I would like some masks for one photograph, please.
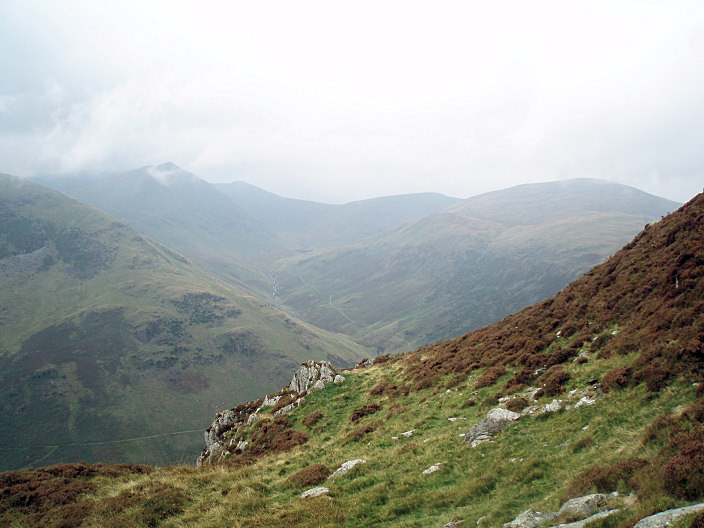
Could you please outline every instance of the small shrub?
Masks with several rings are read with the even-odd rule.
[[[416,383],[413,387],[413,391],[420,391],[429,387],[433,386],[437,378],[433,376],[429,376],[423,378]]]
[[[564,392],[563,384],[571,378],[570,374],[562,369],[561,365],[557,365],[550,368],[542,375],[540,381],[542,381],[542,395],[549,396],[554,396]]]
[[[376,429],[376,423],[371,423],[359,428],[354,430],[344,438],[348,441],[358,441],[367,434],[374,432]]]
[[[612,390],[626,387],[628,385],[630,378],[632,369],[628,366],[624,366],[618,367],[605,373],[602,378],[602,386],[604,391],[608,392]]]
[[[291,476],[286,480],[301,487],[313,486],[322,482],[328,477],[331,472],[331,470],[322,464],[315,464],[304,468]]]
[[[388,413],[386,418],[387,420],[396,415],[399,414],[407,412],[407,410],[405,407],[401,407],[398,403],[391,405],[391,406]]]
[[[382,406],[373,402],[372,404],[366,405],[354,410],[350,417],[350,421],[355,422],[361,419],[362,417],[373,414],[381,410]]]
[[[506,373],[506,367],[503,365],[494,365],[487,370],[482,376],[480,376],[475,385],[475,389],[493,385],[498,379]]]
[[[376,395],[395,394],[397,390],[397,386],[392,384],[388,381],[384,380],[371,389],[370,395]]]
[[[305,416],[302,420],[303,425],[309,428],[316,424],[323,416],[323,412],[317,411],[309,414]]]
[[[704,496],[704,444],[697,440],[689,440],[682,445],[678,454],[669,460],[663,469],[664,486],[667,492],[677,497],[693,500]]]
[[[657,392],[665,386],[665,382],[669,376],[669,371],[660,365],[648,365],[636,374],[634,378],[634,383],[645,382],[647,387],[650,392]]]
[[[517,397],[519,398],[514,398],[509,401],[506,406],[507,409],[513,412],[519,413],[529,405],[529,401],[522,397]]]

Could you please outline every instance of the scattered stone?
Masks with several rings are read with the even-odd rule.
[[[546,514],[529,509],[518,515],[512,522],[502,524],[504,528],[537,528],[543,521],[555,519],[556,514]]]
[[[303,398],[299,398],[299,399],[284,407],[275,412],[274,411],[274,416],[284,415],[288,414],[300,404],[303,400]]]
[[[464,417],[452,417],[447,419],[449,420],[447,421],[454,422],[461,420],[466,420],[466,418]]]
[[[323,380],[318,380],[312,385],[311,390],[322,390],[325,388],[325,384]]]
[[[695,505],[669,510],[641,519],[633,528],[662,528],[671,524],[673,521],[682,516],[700,512],[704,510],[704,503],[700,503]]]
[[[330,362],[324,361],[320,362],[310,361],[302,364],[296,372],[289,386],[290,390],[300,394],[308,390],[316,381],[321,380],[325,382],[333,382],[334,378],[338,373]]]
[[[461,438],[465,438],[466,437],[466,433],[460,433],[458,436]]]
[[[559,411],[562,405],[562,400],[560,400],[554,399],[550,404],[546,404],[543,408],[543,412],[555,412]]]
[[[323,487],[317,487],[308,490],[304,492],[300,495],[300,498],[303,499],[320,496],[320,495],[328,493],[330,491],[329,488]]]
[[[441,466],[440,462],[439,464],[435,464],[426,469],[421,473],[425,474],[429,474],[437,471],[440,470]]]
[[[456,528],[460,527],[463,523],[465,521],[451,521],[447,523],[441,528]]]
[[[412,437],[415,430],[411,430],[401,433],[401,435],[407,438],[408,438]]]
[[[396,436],[394,436],[390,438],[393,440],[397,440],[400,438]]]
[[[479,525],[486,517],[487,516],[482,516],[477,519],[476,524]]]
[[[333,380],[333,383],[338,384],[345,383],[343,382],[347,379],[343,376],[338,374],[338,375],[335,376]]]
[[[349,461],[344,463],[327,478],[332,478],[338,476],[348,473],[351,469],[357,465],[361,464],[365,464],[367,461],[363,459],[357,459]]]
[[[464,442],[471,444],[471,447],[475,447],[482,443],[490,440],[496,434],[505,428],[507,425],[520,418],[520,414],[501,408],[494,408],[488,413],[486,417],[481,420],[465,433]]]
[[[575,409],[580,407],[584,405],[592,405],[596,403],[596,400],[590,398],[586,396],[583,396],[574,406]]]
[[[588,429],[589,429],[590,425],[588,424],[586,425],[581,429],[585,431]]]
[[[361,368],[370,367],[373,365],[373,361],[371,359],[367,358],[363,360],[356,365],[355,368]]]

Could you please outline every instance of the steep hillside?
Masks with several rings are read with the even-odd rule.
[[[0,407],[0,468],[64,461],[88,460],[174,463],[199,448],[199,430],[217,408],[234,396],[242,400],[281,386],[297,363],[312,356],[350,363],[362,356],[364,350],[350,342],[293,319],[203,272],[177,253],[142,238],[121,221],[38,185],[0,174]]]
[[[201,467],[151,468],[144,467],[66,466],[1,474],[0,519],[10,526],[38,524],[72,526],[187,526],[332,527],[392,526],[425,528],[488,527],[548,527],[588,519],[590,528],[699,527],[704,519],[704,197],[700,195],[673,214],[645,229],[627,246],[555,296],[481,330],[401,356],[377,358],[363,367],[336,373],[328,365],[310,364],[300,369],[288,389],[220,413],[206,433],[207,447]],[[635,525],[638,520],[666,510],[666,520]]]
[[[386,233],[345,246],[284,259],[276,267],[277,292],[282,305],[293,313],[315,325],[348,334],[358,341],[383,352],[406,351],[420,345],[452,337],[498,320],[508,314],[550,296],[622,246],[645,224],[675,209],[677,204],[628,187],[596,180],[573,180],[517,187],[465,200],[440,213],[424,217]]]
[[[264,295],[271,293],[271,282],[267,275],[268,267],[277,257],[290,254],[285,241],[271,231],[207,182],[171,163],[165,163],[158,166],[145,167],[117,176],[104,179],[88,187],[72,189],[67,192],[73,197],[96,207],[126,222],[139,233],[178,251],[204,268],[250,291]]]
[[[287,240],[294,241],[305,251],[348,244],[360,239],[387,231],[424,216],[438,212],[449,206],[460,202],[459,199],[436,193],[422,193],[383,197],[358,201],[337,205],[285,198],[263,190],[243,182],[214,185],[245,211],[273,231],[282,234]]]

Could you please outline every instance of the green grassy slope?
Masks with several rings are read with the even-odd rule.
[[[633,242],[553,297],[483,329],[402,356],[376,358],[374,366],[345,372],[346,382],[307,394],[302,404],[284,419],[261,411],[255,423],[225,432],[234,440],[248,440],[265,454],[233,453],[221,463],[196,468],[183,466],[170,468],[62,466],[0,475],[0,481],[7,491],[0,496],[0,520],[9,525],[219,527],[350,527],[385,526],[436,528],[452,521],[467,526],[499,527],[529,508],[544,512],[556,511],[567,499],[591,493],[619,493],[607,503],[620,512],[589,525],[593,528],[630,528],[643,516],[704,500],[704,308],[704,194],[675,213],[642,231]],[[495,407],[523,409],[527,404],[533,410],[474,448],[459,437]],[[353,459],[366,460],[345,475],[327,479],[328,472]],[[330,489],[323,497],[302,500],[300,493],[319,484]],[[275,437],[267,444],[267,431],[278,431],[300,441],[288,447]],[[542,412],[554,400],[562,401],[560,411]],[[687,528],[692,520],[691,515],[672,526]],[[553,526],[573,519],[561,518],[540,526]],[[436,472],[423,473],[433,465],[440,465]],[[590,403],[576,405],[586,395]]]
[[[553,294],[616,250],[648,222],[673,209],[676,204],[624,186],[591,180],[576,180],[519,187],[466,200],[441,213],[425,217],[386,233],[345,246],[284,259],[277,266],[275,275],[280,300],[287,309],[317,326],[347,333],[360,342],[383,351],[406,351],[420,345],[448,338],[485,325]]]
[[[90,460],[172,463],[200,448],[202,426],[210,421],[213,412],[235,398],[246,399],[286,383],[297,364],[312,357],[329,358],[335,363],[352,362],[366,354],[360,346],[291,318],[202,271],[179,254],[139,236],[126,225],[94,209],[35,184],[5,175],[0,175],[0,408],[0,467],[6,468],[61,461]]]

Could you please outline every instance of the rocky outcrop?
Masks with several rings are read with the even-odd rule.
[[[498,407],[491,410],[486,417],[476,424],[465,433],[464,442],[469,443],[471,447],[475,447],[482,443],[490,440],[496,434],[505,428],[509,424],[519,419],[521,415],[517,413]]]
[[[320,362],[311,361],[302,364],[296,372],[288,387],[292,391],[299,394],[305,392],[314,385],[317,381],[328,382],[334,382],[337,372],[331,363],[324,361]]]
[[[669,510],[641,519],[633,528],[662,528],[669,525],[678,518],[683,516],[704,511],[704,503],[700,503],[700,504]]]
[[[288,387],[284,388],[279,393],[268,395],[261,399],[244,404],[230,410],[218,412],[214,420],[205,432],[204,437],[206,446],[197,461],[197,465],[211,462],[215,454],[222,451],[217,461],[234,451],[242,451],[247,442],[235,444],[227,440],[233,436],[232,431],[241,427],[254,424],[260,419],[258,415],[265,407],[275,407],[283,397],[288,397],[291,402],[272,413],[275,417],[290,413],[303,402],[303,394],[310,390],[323,390],[326,383],[343,383],[346,379],[339,374],[333,365],[326,361],[317,362],[310,361],[301,365],[294,375]]]

